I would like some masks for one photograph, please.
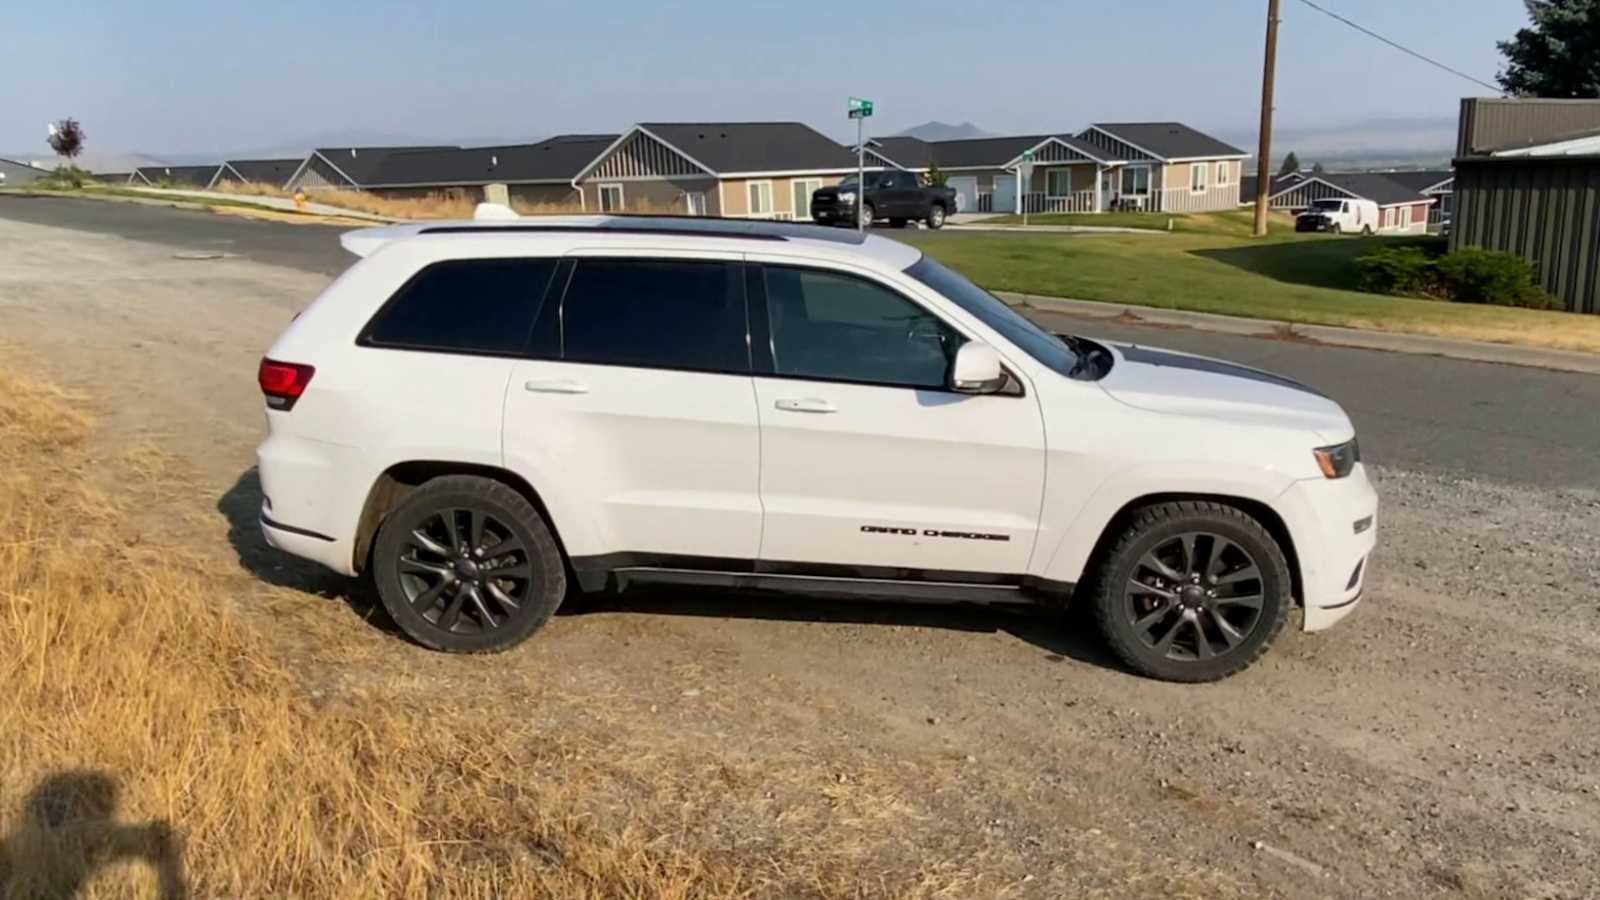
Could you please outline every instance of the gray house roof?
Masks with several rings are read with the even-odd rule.
[[[869,141],[869,149],[873,149],[902,166],[913,169],[924,169],[935,163],[942,169],[983,168],[1000,168],[1014,163],[1024,152],[1052,139],[1087,157],[1112,162],[1112,153],[1069,135],[1051,135],[1045,134],[927,142],[911,137],[890,137]]]
[[[388,157],[394,154],[427,150],[460,149],[442,145],[429,146],[359,147],[336,147],[316,148],[313,153],[320,156],[328,163],[340,171],[358,187],[365,187],[372,183],[372,176]]]
[[[168,166],[149,166],[136,168],[134,175],[153,186],[165,183],[186,187],[203,188],[210,185],[220,166],[214,165]]]
[[[28,164],[7,159],[0,158],[0,174],[4,175],[5,183],[10,186],[15,186],[32,182],[51,174],[48,170],[37,168]]]
[[[1223,142],[1179,122],[1143,122],[1139,123],[1096,123],[1092,127],[1108,134],[1115,138],[1164,160],[1176,160],[1198,158],[1240,157],[1249,156],[1245,151]]]
[[[1426,170],[1424,171],[1402,171],[1378,173],[1391,180],[1420,192],[1452,180],[1455,174],[1450,170]]]
[[[438,186],[499,183],[566,182],[614,142],[617,135],[562,135],[536,143],[475,148],[453,148],[403,152],[389,155],[368,175],[367,187]]]
[[[915,137],[907,136],[895,136],[868,140],[868,148],[876,150],[881,155],[904,167],[911,169],[926,169],[932,161],[934,144]]]
[[[643,123],[638,126],[718,174],[761,172],[853,169],[858,161],[854,153],[804,124],[797,122],[745,122],[741,123]]]
[[[1370,200],[1381,206],[1432,201],[1431,197],[1424,196],[1420,191],[1394,180],[1388,174],[1368,173],[1325,173],[1291,183],[1285,182],[1283,186],[1274,190],[1274,196],[1293,190],[1310,181],[1317,180],[1337,188],[1355,198]]]
[[[232,176],[248,183],[267,184],[280,186],[286,183],[303,161],[298,158],[283,159],[228,160],[224,162],[224,171],[219,173],[219,177],[228,177],[228,170],[232,171]]]

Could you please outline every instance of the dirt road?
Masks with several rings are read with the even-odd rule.
[[[163,244],[0,219],[0,364],[46,375],[91,397],[103,423],[98,447],[108,455],[147,445],[165,457],[166,477],[145,488],[147,514],[129,528],[158,531],[239,565],[233,602],[282,640],[283,652],[305,659],[309,691],[396,690],[416,704],[451,704],[556,727],[606,728],[610,747],[685,752],[705,760],[705,778],[729,778],[728,801],[696,810],[709,841],[746,847],[781,828],[815,828],[819,840],[869,833],[878,866],[960,870],[958,896],[1594,897],[1600,884],[1600,492],[1450,476],[1423,468],[1376,468],[1383,505],[1381,546],[1364,608],[1326,635],[1287,634],[1258,667],[1216,686],[1186,687],[1142,680],[1118,670],[1076,623],[998,612],[775,601],[733,594],[632,594],[581,604],[524,647],[499,657],[462,659],[427,653],[382,630],[357,587],[266,551],[256,533],[252,450],[262,427],[254,364],[274,335],[329,279],[325,275]],[[769,766],[798,758],[837,769],[827,791],[761,781]]]

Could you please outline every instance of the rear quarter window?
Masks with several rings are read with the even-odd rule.
[[[558,261],[554,259],[465,259],[437,262],[422,269],[406,282],[371,320],[357,342],[365,346],[514,356],[524,350]]]

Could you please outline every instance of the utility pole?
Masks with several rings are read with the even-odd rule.
[[[1277,41],[1279,24],[1280,0],[1269,0],[1267,20],[1258,158],[1258,175],[1254,225],[1254,234],[1258,237],[1266,236],[1268,230],[1269,199],[1271,182],[1270,161]]]

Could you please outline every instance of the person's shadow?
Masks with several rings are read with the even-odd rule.
[[[23,822],[0,842],[0,896],[72,900],[98,869],[127,859],[143,860],[156,872],[161,900],[176,900],[187,897],[179,837],[169,824],[160,820],[131,825],[116,823],[117,784],[102,772],[70,771],[49,776],[34,789],[25,806]]]

